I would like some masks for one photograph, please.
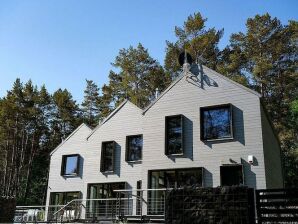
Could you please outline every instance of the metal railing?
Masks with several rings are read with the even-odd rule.
[[[57,210],[63,207],[63,205],[59,205],[55,206],[16,206],[16,208],[14,218],[14,223],[19,223],[34,222],[32,223],[38,222],[42,222],[46,221],[46,209],[51,210]]]
[[[15,217],[15,223],[30,222],[40,222],[44,221],[59,222],[68,222],[82,220],[115,220],[131,218],[140,219],[144,216],[155,216],[164,218],[165,212],[165,205],[166,191],[170,190],[172,189],[140,189],[136,190],[132,189],[130,190],[125,189],[121,190],[113,190],[117,194],[117,198],[91,199],[75,199],[64,205],[47,206],[17,206]]]

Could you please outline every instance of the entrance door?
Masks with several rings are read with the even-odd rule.
[[[234,164],[230,165],[224,165],[220,167],[220,174],[221,182],[221,186],[233,186],[233,185],[237,186],[242,185],[244,184],[243,179],[243,166],[240,164]]]

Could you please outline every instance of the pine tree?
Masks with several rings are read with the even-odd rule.
[[[190,15],[184,23],[183,27],[175,27],[175,34],[178,40],[174,43],[167,41],[166,53],[164,66],[166,71],[174,78],[178,75],[178,71],[179,71],[181,67],[178,62],[178,58],[179,54],[185,50],[192,55],[195,61],[199,61],[210,68],[215,69],[217,64],[219,51],[218,47],[218,43],[221,38],[223,34],[223,30],[217,30],[214,28],[206,29],[205,26],[207,19],[203,18],[200,13],[195,13],[192,15]]]
[[[94,127],[95,127],[98,122],[100,118],[100,113],[99,115],[100,110],[99,105],[100,107],[100,100],[101,100],[99,96],[99,89],[97,85],[92,81],[90,80],[86,80],[86,84],[87,84],[86,88],[84,92],[84,102],[82,103],[82,107],[84,119],[89,126]]]
[[[249,18],[246,23],[247,31],[244,33],[239,33],[231,35],[231,45],[227,47],[227,52],[226,57],[229,60],[223,60],[221,69],[225,66],[224,73],[239,74],[248,78],[250,87],[261,93],[264,102],[280,138],[285,158],[286,174],[292,171],[287,168],[298,166],[297,160],[289,158],[289,155],[293,155],[292,150],[296,150],[295,147],[297,139],[294,134],[294,130],[290,123],[290,106],[293,100],[297,99],[298,93],[297,87],[298,85],[297,62],[298,55],[297,46],[297,40],[298,23],[294,21],[290,21],[288,25],[282,25],[278,18],[272,18],[268,13],[263,15],[257,15],[253,18]],[[286,176],[286,181],[293,183],[291,179]],[[296,161],[296,165],[288,163]]]
[[[169,76],[165,75],[164,71],[160,64],[149,55],[148,51],[140,44],[135,48],[131,46],[127,49],[121,49],[113,64],[112,64],[119,72],[110,71],[109,78],[109,84],[103,87],[103,94],[102,98],[105,100],[110,99],[113,107],[115,106],[125,99],[128,99],[138,106],[142,108],[144,107],[154,98],[156,89],[162,91],[167,86],[170,81]]]

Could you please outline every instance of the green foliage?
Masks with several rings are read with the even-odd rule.
[[[165,74],[163,69],[158,62],[151,57],[146,49],[140,44],[135,48],[131,46],[127,49],[121,49],[113,64],[112,65],[120,72],[110,71],[109,78],[109,84],[103,87],[103,95],[102,97],[105,102],[105,106],[106,108],[108,104],[117,105],[125,99],[129,99],[133,103],[142,108],[146,106],[154,98],[156,89],[161,91],[168,85],[170,81],[169,77]],[[110,102],[106,102],[108,99]]]
[[[257,15],[253,18],[249,18],[246,23],[247,31],[244,33],[238,33],[231,36],[231,44],[223,52],[222,62],[217,69],[228,76],[233,75],[234,77],[244,77],[249,81],[248,85],[252,88],[260,92],[263,97],[266,106],[282,144],[282,149],[284,153],[284,159],[286,175],[286,184],[293,185],[293,175],[289,174],[294,170],[297,171],[297,152],[297,125],[292,124],[295,123],[294,113],[291,112],[291,102],[298,97],[298,92],[297,88],[298,84],[297,63],[298,54],[297,47],[297,40],[298,23],[294,21],[290,21],[288,25],[282,25],[278,18],[272,18],[268,13],[263,15]]]
[[[192,15],[190,15],[184,23],[183,27],[175,27],[175,34],[178,40],[174,43],[167,41],[166,53],[164,65],[166,71],[174,78],[176,77],[181,67],[178,62],[178,57],[179,53],[185,50],[190,53],[195,60],[199,61],[202,57],[204,60],[203,64],[215,70],[218,59],[219,51],[218,44],[223,34],[223,30],[217,30],[214,28],[206,29],[205,26],[207,19],[203,18],[200,13],[195,13]]]
[[[86,80],[86,84],[87,84],[86,88],[84,92],[85,96],[84,95],[84,100],[82,104],[82,107],[84,120],[89,126],[94,127],[95,127],[98,122],[100,118],[99,116],[100,106],[100,102],[101,100],[99,94],[99,89],[97,85],[91,80]]]
[[[66,90],[59,89],[51,96],[47,91],[45,85],[39,89],[32,84],[31,80],[24,84],[18,78],[14,84],[12,90],[8,91],[7,96],[0,100],[0,152],[1,156],[0,173],[0,195],[5,195],[16,196],[18,204],[44,204],[46,194],[47,178],[49,162],[49,153],[60,143],[62,138],[64,138],[74,130],[80,121],[79,117],[80,115],[78,106],[72,98],[71,94]]]
[[[92,80],[86,80],[86,88],[83,102],[81,107],[74,101],[70,92],[65,89],[59,89],[51,95],[47,91],[45,85],[38,89],[30,80],[24,84],[17,78],[12,88],[5,97],[0,98],[0,195],[15,195],[19,204],[44,204],[46,191],[50,152],[83,121],[93,127],[111,112],[113,108],[125,99],[129,99],[138,106],[143,108],[155,98],[156,90],[163,91],[178,74],[181,68],[178,62],[178,54],[185,50],[189,52],[196,61],[216,70],[235,81],[247,86],[260,92],[270,115],[281,142],[285,172],[286,186],[298,186],[298,180],[298,89],[297,61],[298,25],[297,21],[290,21],[285,26],[276,18],[272,18],[269,14],[259,15],[248,19],[246,24],[247,30],[243,32],[232,34],[230,40],[230,44],[220,51],[218,45],[224,31],[213,28],[206,28],[206,20],[199,12],[189,16],[182,27],[175,27],[175,34],[177,39],[174,43],[166,41],[166,54],[163,68],[157,61],[150,56],[148,50],[141,45],[121,49],[112,64],[115,69],[109,72],[109,83],[103,85],[100,92],[98,87]]]

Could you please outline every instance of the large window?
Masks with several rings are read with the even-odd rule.
[[[165,154],[168,155],[179,155],[183,154],[183,115],[177,115],[173,116],[167,116],[165,120]]]
[[[149,188],[153,189],[164,188],[176,188],[188,186],[199,187],[201,187],[203,183],[203,168],[186,168],[184,169],[177,169],[165,170],[149,171]]]
[[[121,190],[126,189],[126,183],[124,182],[117,182],[113,183],[107,183],[89,184],[88,187],[88,199],[100,199],[111,198],[115,198],[117,197],[117,193],[113,191],[116,190]],[[123,194],[119,195],[122,196],[123,196]]]
[[[141,135],[136,135],[132,136],[127,136],[126,139],[126,161],[131,162],[135,161],[139,161],[142,160],[142,156],[143,140],[143,136]]]
[[[224,165],[220,167],[220,174],[221,182],[221,186],[224,186],[243,185],[243,166],[240,164],[234,164],[230,165]]]
[[[155,170],[149,171],[149,181],[148,188],[150,189],[173,188],[177,188],[189,186],[196,187],[203,187],[203,168],[185,168],[187,169],[182,169],[160,170]],[[148,214],[155,215],[159,215],[163,214],[164,210],[165,191],[148,190]]]
[[[119,190],[126,189],[126,183],[124,182],[117,182],[113,183],[107,183],[89,184],[88,187],[88,191],[87,195],[88,199],[104,199],[102,200],[88,200],[86,204],[86,217],[96,219],[94,218],[100,219],[100,217],[107,217],[112,215],[113,210],[115,207],[116,200],[108,200],[111,199],[116,199],[117,197],[117,192],[113,191],[115,190]],[[121,200],[121,208],[128,208],[128,204],[129,205],[127,200]],[[118,195],[122,198],[124,197],[124,194],[122,194]]]
[[[61,175],[64,176],[78,176],[79,174],[80,156],[78,154],[74,154],[72,155],[63,155],[62,160]]]
[[[114,159],[115,147],[116,145],[114,141],[110,141],[108,142],[104,142],[102,143],[101,160],[101,172],[113,172],[114,170]]]
[[[233,138],[233,134],[232,113],[232,106],[229,104],[225,105],[222,105],[209,107],[201,108],[201,139],[204,140],[218,140],[229,139]]]
[[[65,205],[71,201],[77,199],[81,199],[82,197],[82,196],[81,192],[77,191],[78,192],[51,192],[50,195],[50,202],[49,202],[51,206],[48,209],[48,220],[52,220],[56,217],[52,215],[55,213]],[[70,206],[65,209],[69,210],[76,210],[72,207]]]

